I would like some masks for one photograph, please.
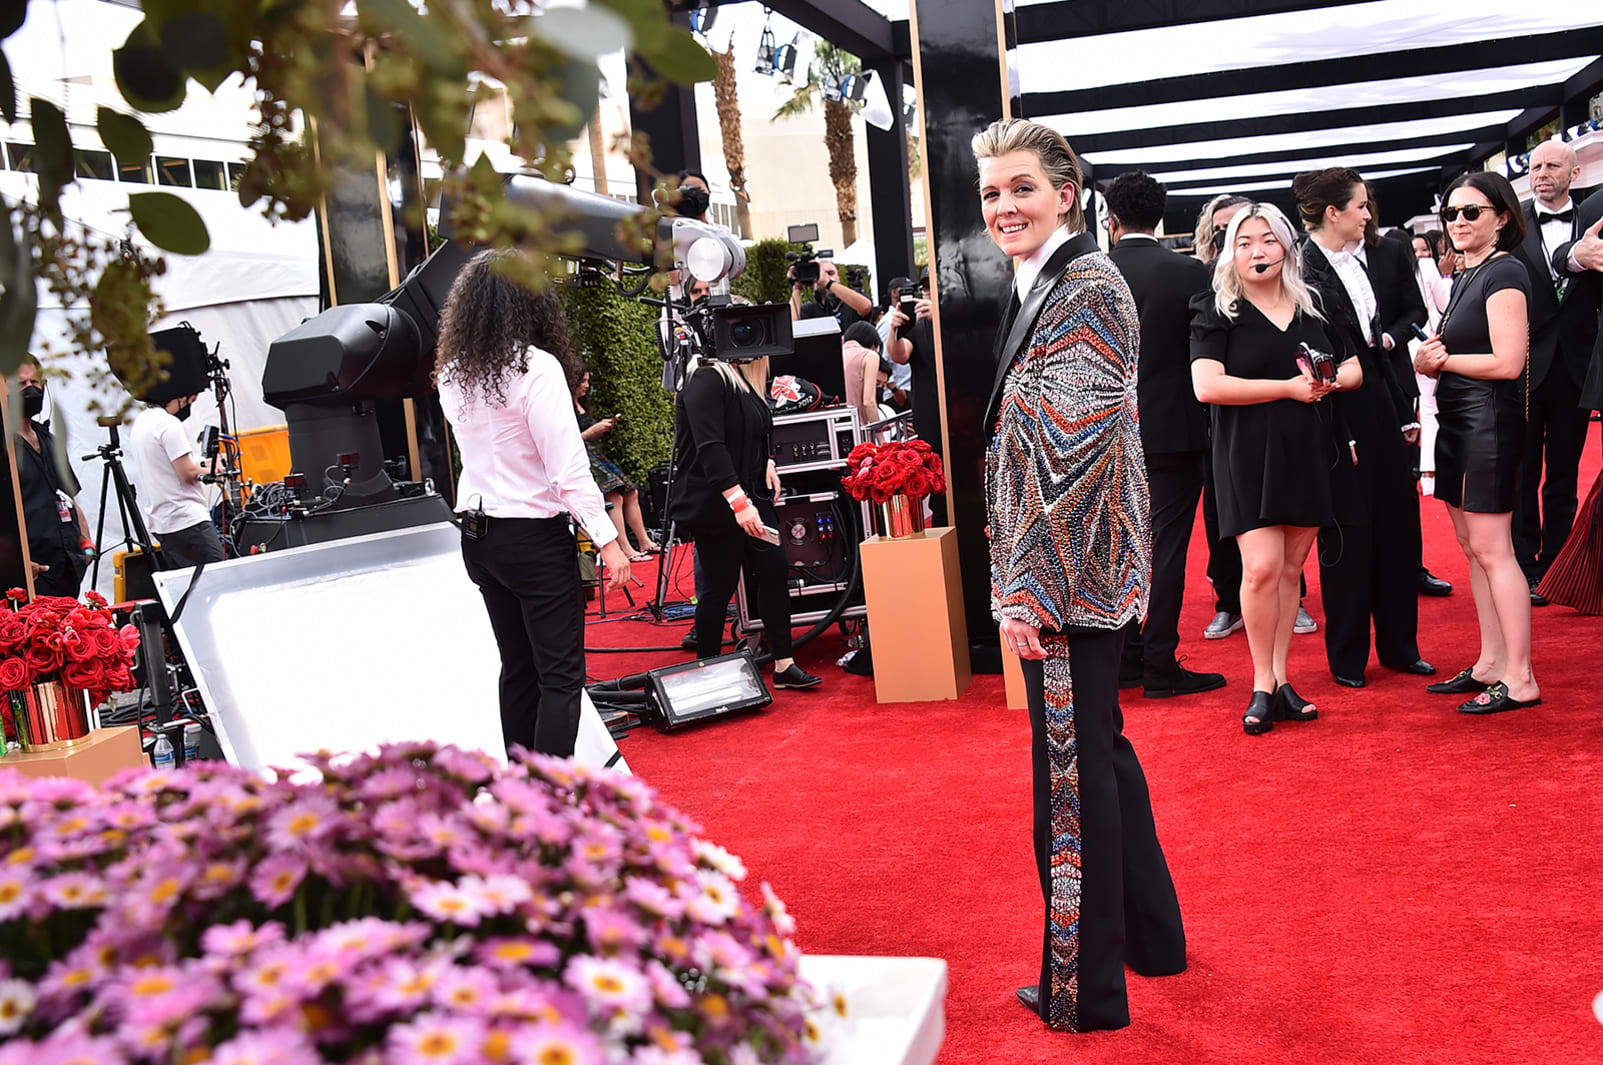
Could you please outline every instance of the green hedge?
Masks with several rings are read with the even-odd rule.
[[[784,303],[790,300],[791,288],[787,273],[791,264],[786,254],[799,248],[775,237],[757,242],[746,249],[746,270],[731,283],[731,291],[745,297],[755,303]],[[849,269],[862,269],[865,277],[864,293],[873,301],[877,302],[871,274],[867,267],[836,261],[843,282]]]
[[[646,475],[651,467],[667,461],[671,450],[674,408],[672,398],[661,386],[663,364],[656,341],[656,314],[654,309],[621,296],[611,284],[600,288],[563,287],[561,294],[566,320],[576,349],[592,370],[586,407],[597,420],[619,412],[624,415],[615,428],[596,443],[642,489],[647,483]]]

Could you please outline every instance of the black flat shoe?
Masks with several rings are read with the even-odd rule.
[[[1366,680],[1361,676],[1355,678],[1347,677],[1337,674],[1333,674],[1334,680],[1338,685],[1349,688],[1360,689],[1366,687]]]
[[[1273,711],[1276,720],[1295,722],[1313,721],[1318,718],[1318,712],[1313,703],[1299,696],[1289,682],[1278,687],[1273,698]]]
[[[1249,705],[1242,719],[1243,731],[1249,735],[1259,735],[1272,730],[1274,717],[1273,698],[1270,693],[1254,689]]]
[[[1436,674],[1436,667],[1422,659],[1417,659],[1410,663],[1396,666],[1388,665],[1386,667],[1402,673],[1423,676],[1432,676]]]
[[[1040,1017],[1039,988],[1036,984],[1016,989],[1016,997],[1019,1002],[1037,1016]]]
[[[783,671],[775,671],[773,681],[775,689],[802,689],[816,686],[821,683],[821,678],[808,673],[794,662]]]
[[[1500,681],[1486,688],[1483,692],[1462,704],[1457,708],[1460,713],[1476,715],[1485,715],[1532,707],[1541,704],[1541,697],[1529,700],[1516,700],[1511,698],[1506,684]]]
[[[1425,690],[1429,693],[1436,694],[1466,694],[1483,691],[1487,686],[1485,682],[1473,678],[1472,667],[1463,670],[1449,680],[1437,682],[1427,685]]]

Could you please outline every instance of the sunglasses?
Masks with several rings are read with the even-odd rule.
[[[1467,221],[1473,222],[1477,220],[1483,212],[1491,212],[1493,207],[1472,204],[1461,207],[1450,206],[1442,208],[1441,214],[1444,220],[1449,223],[1455,222],[1461,213]]]

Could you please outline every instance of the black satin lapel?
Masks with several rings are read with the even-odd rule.
[[[1543,276],[1532,275],[1531,280],[1533,284],[1541,280],[1547,280],[1551,290],[1552,269],[1547,259],[1545,247],[1534,209],[1529,203],[1523,206],[1526,218],[1526,234],[1522,246],[1522,251],[1529,267],[1540,267]]]
[[[1310,238],[1304,246],[1305,274],[1315,274],[1314,284],[1324,304],[1323,310],[1328,320],[1338,313],[1349,323],[1352,330],[1358,334],[1362,333],[1356,310],[1339,276],[1321,248]]]

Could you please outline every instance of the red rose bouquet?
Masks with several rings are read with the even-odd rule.
[[[0,606],[0,692],[21,692],[35,685],[58,680],[69,687],[87,692],[96,706],[114,692],[131,691],[136,685],[130,669],[140,642],[136,628],[130,624],[118,630],[105,598],[95,591],[87,592],[85,603],[69,597],[40,596],[29,601],[25,589],[8,589],[5,603]]]
[[[946,491],[942,460],[925,441],[913,439],[880,443],[866,442],[857,445],[848,456],[847,473],[842,479],[843,487],[853,499],[883,504],[900,493],[918,499]]]

